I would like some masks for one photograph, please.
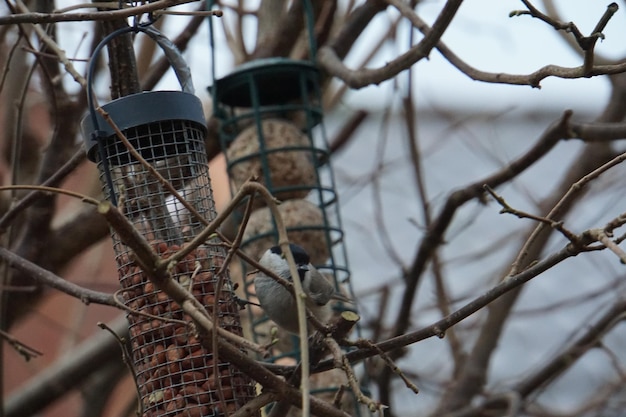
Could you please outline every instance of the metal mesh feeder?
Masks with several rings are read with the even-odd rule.
[[[152,28],[132,27],[117,31],[105,38],[95,50],[95,55],[113,37],[130,31],[143,32],[156,41],[166,53],[179,78],[184,91],[159,91],[134,94],[111,101],[102,107],[129,142],[137,158],[118,136],[112,126],[90,106],[90,114],[81,121],[89,159],[97,163],[105,196],[114,203],[143,235],[161,257],[167,258],[184,246],[216,216],[204,144],[206,129],[201,103],[194,94],[188,69],[173,45]],[[191,320],[169,296],[156,288],[136,262],[129,248],[113,230],[112,237],[124,304],[134,311],[149,315],[133,314],[128,315],[134,369],[141,398],[143,417],[204,417],[228,415],[249,401],[255,394],[248,378],[228,362],[215,363],[212,353],[203,347],[190,326]],[[224,329],[242,335],[238,308],[227,275],[215,311],[216,285],[225,257],[224,249],[212,241],[206,241],[172,269],[172,277],[189,290]],[[156,175],[141,162],[141,158],[154,169],[198,212],[202,219],[189,212]]]

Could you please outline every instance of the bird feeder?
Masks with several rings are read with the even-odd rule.
[[[127,32],[141,32],[156,41],[168,58],[181,84],[182,91],[163,91],[143,92],[122,97],[101,106],[108,115],[106,120],[93,105],[92,76],[95,59],[91,60],[88,81],[89,113],[81,122],[88,158],[97,164],[105,195],[149,242],[156,253],[165,259],[184,246],[216,216],[204,143],[206,128],[201,102],[194,94],[188,67],[173,44],[153,28],[136,26],[121,29],[106,37],[95,50],[94,56],[114,37]],[[128,316],[133,366],[141,399],[142,417],[226,416],[242,406],[255,395],[249,379],[225,360],[214,361],[212,352],[202,346],[189,318],[177,303],[155,287],[137,263],[131,250],[113,230],[112,236],[121,287],[120,297],[130,312]],[[224,263],[225,251],[210,239],[195,249],[171,270],[172,278],[189,290],[224,329],[242,335],[238,309]],[[226,282],[216,303],[218,274],[223,274]]]
[[[332,167],[329,163],[329,150],[323,123],[319,70],[315,63],[314,19],[311,4],[308,0],[303,0],[310,59],[301,60],[279,57],[260,59],[243,64],[224,77],[218,79],[215,74],[215,49],[213,36],[212,19],[208,20],[213,61],[213,85],[209,88],[213,99],[214,115],[220,122],[220,144],[226,157],[227,169],[233,194],[253,175],[282,203],[278,207],[286,227],[290,241],[303,247],[311,257],[312,263],[323,273],[333,280],[338,290],[350,291],[349,273]],[[252,212],[245,228],[241,248],[247,255],[258,260],[265,250],[278,243],[278,233],[269,209],[261,199],[255,199]],[[252,335],[256,342],[267,341],[266,317],[252,317]],[[244,265],[244,288],[248,297],[254,299],[253,276],[246,274]],[[295,349],[285,355],[297,357]],[[339,309],[349,308],[345,305]]]
[[[311,257],[311,261],[318,270],[333,282],[337,290],[353,298],[343,232],[333,171],[329,161],[330,154],[324,126],[319,70],[315,62],[314,14],[310,0],[301,0],[303,6],[309,53],[308,59],[295,59],[280,57],[259,59],[245,63],[224,77],[216,78],[213,21],[208,19],[211,51],[213,85],[209,87],[213,100],[213,115],[219,122],[220,145],[225,155],[228,174],[233,195],[253,175],[282,203],[278,206],[290,241],[303,247]],[[252,204],[253,210],[245,226],[240,247],[251,258],[258,260],[266,250],[278,243],[278,232],[270,211],[261,199],[255,199]],[[312,376],[312,393],[332,401],[340,385],[346,383],[342,370],[334,369],[328,372]],[[251,337],[257,342],[266,343],[272,339],[270,322],[267,317],[249,308]],[[300,353],[296,337],[280,333],[278,350],[269,360],[300,360]],[[242,278],[244,290],[248,299],[255,300],[253,276],[248,273],[249,265],[242,262]],[[363,415],[362,409],[357,403],[354,395],[347,395],[345,406],[352,415]],[[234,217],[235,226],[240,229],[247,201],[243,201]],[[337,311],[354,310],[355,305],[339,304],[334,306]],[[365,376],[363,371],[362,390],[367,392]],[[215,2],[208,0],[208,10]]]

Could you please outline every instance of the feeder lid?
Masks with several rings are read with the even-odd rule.
[[[263,106],[268,105],[283,104],[302,96],[301,79],[306,82],[306,91],[312,91],[318,79],[319,70],[311,61],[297,60],[285,58],[267,58],[253,61],[241,65],[232,73],[215,81],[214,86],[208,89],[216,88],[216,100],[226,105],[240,107],[252,107],[251,84],[255,84],[258,95],[259,105]]]
[[[121,97],[101,106],[109,115],[116,125],[122,132],[127,129],[155,123],[174,120],[192,122],[197,124],[206,131],[206,123],[201,102],[195,95],[186,92],[176,91],[149,91]],[[97,162],[97,136],[111,140],[117,140],[115,131],[112,127],[100,114],[96,113],[98,128],[99,132],[94,128],[91,115],[87,114],[80,122],[88,157],[93,162]]]

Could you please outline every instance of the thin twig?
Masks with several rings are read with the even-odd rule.
[[[0,329],[0,337],[4,339],[7,343],[13,347],[16,352],[23,356],[26,361],[43,355],[43,353],[29,346],[15,338],[8,333]]]
[[[185,325],[188,325],[188,322],[181,320],[170,318],[163,316],[159,316],[143,312],[144,311],[137,310],[127,306],[118,297],[119,294],[125,291],[124,289],[119,289],[112,295],[119,308],[126,311],[130,314],[144,317],[153,320],[157,320],[161,321],[165,323],[173,323]]]
[[[573,184],[559,201],[555,204],[546,217],[548,219],[553,219],[559,216],[563,210],[582,190],[588,183],[595,179],[608,170],[626,160],[626,152],[616,156],[590,173],[584,176]],[[511,273],[515,274],[524,263],[526,256],[529,252],[529,249],[542,232],[546,223],[542,223],[537,226],[520,251],[518,256],[513,263]]]
[[[18,30],[18,38],[14,42],[13,46],[10,48],[9,52],[5,58],[5,62],[0,80],[0,91],[3,91],[6,79],[11,67],[13,56],[22,43],[21,41],[24,36],[22,32]]]
[[[155,15],[165,15],[188,16],[192,16],[213,17],[211,16],[218,17],[222,17],[224,13],[220,10],[202,11],[180,11],[162,10],[158,10],[152,13]]]
[[[53,193],[66,195],[72,197],[79,199],[84,202],[96,206],[100,203],[100,201],[84,194],[68,190],[40,185],[12,185],[10,186],[0,186],[0,191],[17,190],[28,190],[49,193]]]
[[[602,32],[612,17],[618,10],[618,5],[614,2],[607,6],[607,8],[593,30],[589,37],[589,45],[585,50],[584,65],[583,65],[587,72],[591,71],[593,67],[595,58],[595,54],[594,50],[597,43],[598,39],[604,39],[604,35]]]
[[[259,411],[265,406],[277,400],[279,396],[275,393],[271,392],[264,392],[249,401],[238,410],[230,415],[230,417],[253,417],[258,416]]]
[[[137,415],[143,415],[143,403],[141,400],[141,393],[139,389],[140,385],[138,381],[136,372],[133,366],[131,356],[127,349],[126,339],[120,336],[110,327],[106,323],[98,322],[97,324],[100,328],[105,330],[109,332],[116,340],[121,350],[122,354],[122,360],[129,370],[133,378],[137,396]]]
[[[345,393],[347,387],[344,385],[340,385],[337,389],[337,390],[334,396],[332,403],[335,407],[336,408],[340,408],[344,393]]]
[[[289,246],[289,241],[284,224],[275,204],[276,213],[274,219],[276,223],[276,227],[279,232],[279,238],[278,242],[289,265],[293,285],[298,317],[300,353],[301,363],[302,414],[307,417],[310,413],[310,361],[308,341],[307,318],[307,311],[305,304],[306,295],[303,289],[301,281],[291,249]],[[285,232],[282,236],[280,230]],[[275,217],[278,213],[278,218]]]
[[[23,51],[28,52],[34,55],[45,58],[58,59],[58,56],[55,54],[42,52],[42,51],[34,49],[32,49],[29,47],[24,46],[22,49]],[[89,62],[89,58],[69,58],[67,59],[71,62]]]
[[[101,9],[105,9],[116,10],[128,8],[129,7],[123,7],[131,3],[127,3],[115,1],[111,1],[109,2],[103,2],[81,3],[75,4],[59,9],[53,10],[53,14],[59,14],[66,13],[70,11],[82,9],[94,9],[92,8]]]
[[[572,34],[575,38],[578,44],[583,50],[586,49],[586,45],[587,39],[573,22],[561,22],[552,18],[552,17],[545,14],[535,7],[527,0],[521,0],[528,10],[514,10],[509,13],[509,17],[513,17],[527,15],[540,20],[557,30],[561,30]]]
[[[318,332],[314,333],[309,340],[310,350],[310,365],[315,365],[327,354],[328,348],[324,340],[329,337],[335,340],[344,340],[356,324],[360,318],[356,313],[349,311],[344,311],[335,319],[329,323],[328,330],[322,333]],[[291,404],[285,401],[280,401],[273,406],[271,411],[267,417],[284,417],[288,415]],[[289,372],[288,383],[292,386],[296,386],[300,385],[301,379],[301,371],[302,361],[300,361],[296,367]]]
[[[43,43],[45,44],[56,54],[68,73],[73,77],[75,81],[79,83],[81,87],[86,88],[87,84],[86,80],[75,68],[72,63],[68,58],[64,50],[60,48],[58,44],[52,39],[40,25],[32,25],[35,31]],[[33,14],[21,0],[15,0],[17,8],[25,15]],[[15,17],[19,15],[11,15]],[[0,21],[3,19],[0,16]],[[25,23],[24,21],[19,23]]]
[[[592,239],[597,241],[601,243],[608,249],[618,256],[622,264],[626,264],[626,253],[611,239],[606,230],[602,229],[592,229],[586,232]]]
[[[120,9],[120,4],[124,5],[123,3],[117,2],[95,2],[91,3],[81,3],[73,5],[60,9],[55,10],[53,14],[60,14],[79,9],[92,9],[94,8],[101,9],[120,10],[129,9],[129,7],[121,7]],[[163,15],[167,14],[172,15],[177,15],[188,16],[188,15],[209,17],[210,16],[223,17],[223,11],[218,9],[217,10],[207,11],[183,11],[161,10],[156,10],[151,14],[156,15]]]
[[[254,194],[251,194],[246,205],[242,224],[233,243],[229,248],[227,255],[222,265],[217,273],[218,279],[216,287],[216,294],[213,303],[213,311],[218,312],[218,304],[221,297],[221,292],[225,277],[226,272],[231,260],[240,244],[243,237],[243,233],[252,210],[254,199]],[[213,368],[214,377],[218,384],[218,398],[224,410],[227,409],[225,400],[221,386],[221,380],[219,377],[219,370],[217,366]],[[215,356],[214,362],[218,364],[218,343],[217,332],[212,332],[212,345]],[[215,320],[218,321],[219,319],[217,315],[215,315]],[[268,348],[260,346],[264,350]]]
[[[564,31],[572,34],[580,48],[584,51],[584,61],[583,68],[586,73],[591,73],[594,63],[594,49],[598,39],[604,39],[603,31],[612,17],[618,11],[618,5],[614,2],[608,5],[604,13],[589,36],[584,36],[577,26],[572,22],[563,23],[548,15],[543,13],[535,7],[527,0],[521,0],[528,10],[521,10],[513,11],[508,15],[511,17],[525,15],[529,15],[546,23],[555,29]]]
[[[367,406],[367,407],[372,414],[386,408],[386,406],[370,398],[363,393],[360,387],[357,379],[348,360],[336,340],[330,337],[326,337],[325,342],[333,356],[335,366],[343,370],[346,375],[349,385],[358,402]]]
[[[114,299],[112,294],[95,291],[85,288],[68,281],[37,265],[25,259],[5,248],[0,247],[0,258],[4,259],[8,265],[24,273],[38,283],[46,285],[51,287],[78,299],[85,304],[93,303],[118,307]]]
[[[544,217],[539,216],[526,212],[518,210],[510,206],[503,197],[496,193],[489,185],[485,184],[484,189],[503,207],[500,211],[501,214],[511,214],[519,218],[525,218],[534,220],[538,222],[543,223],[560,232],[571,242],[578,245],[578,236],[573,232],[565,228],[562,221],[557,221]]]
[[[407,133],[407,142],[415,184],[417,189],[422,212],[422,218],[425,229],[431,228],[432,222],[431,206],[429,202],[422,154],[420,150],[415,107],[413,92],[413,72],[410,68],[407,75],[407,84],[406,95],[403,99],[404,116]],[[446,285],[439,251],[433,252],[431,268],[433,272],[438,306],[443,317],[451,313],[449,292]],[[460,369],[464,360],[465,354],[455,329],[451,327],[447,339],[454,362],[455,369]],[[415,31],[410,27],[409,39],[412,44]]]
[[[418,387],[411,381],[408,378],[389,356],[381,349],[374,343],[368,340],[364,339],[359,339],[353,342],[349,342],[349,345],[358,347],[363,348],[373,349],[377,351],[379,356],[391,370],[401,378],[405,384],[407,388],[411,389],[415,394],[419,393]]]
[[[158,0],[143,5],[119,10],[77,13],[68,13],[64,14],[58,13],[36,13],[28,11],[24,11],[20,14],[16,14],[5,16],[0,16],[0,25],[27,23],[36,24],[63,22],[100,21],[110,21],[124,19],[133,16],[137,16],[175,6],[193,2],[198,0]]]

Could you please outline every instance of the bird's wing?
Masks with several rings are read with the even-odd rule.
[[[325,305],[329,302],[335,292],[333,285],[323,276],[315,268],[311,268],[309,273],[311,274],[311,279],[307,280],[306,286],[305,290],[315,303],[320,306]]]

